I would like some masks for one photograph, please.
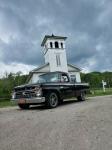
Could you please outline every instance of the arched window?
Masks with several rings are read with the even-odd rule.
[[[61,43],[61,48],[63,48],[63,43]]]
[[[59,48],[59,46],[58,42],[55,42],[55,48]]]
[[[53,48],[53,45],[51,41],[50,44],[50,48]]]

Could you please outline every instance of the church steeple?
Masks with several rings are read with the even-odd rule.
[[[66,53],[65,46],[65,41],[67,38],[68,37],[56,36],[52,34],[53,35],[46,35],[43,40],[41,46],[43,47],[44,53],[45,63],[49,63],[50,67],[50,71],[52,72],[53,71],[61,71],[68,72],[67,63]]]

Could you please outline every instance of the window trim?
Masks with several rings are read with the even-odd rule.
[[[57,66],[61,66],[60,54],[56,54],[56,62]]]
[[[61,48],[63,48],[63,43],[61,41]]]

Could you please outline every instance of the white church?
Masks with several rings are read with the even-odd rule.
[[[45,62],[45,64],[37,68],[36,68],[30,72],[30,81],[32,82],[37,80],[39,75],[50,72],[59,71],[65,72],[69,73],[69,75],[71,79],[72,80],[76,82],[81,82],[80,73],[81,69],[78,67],[74,65],[67,63],[66,51],[66,47],[65,43],[67,38],[68,37],[56,36],[52,34],[53,35],[45,35],[45,36],[41,44],[42,48],[43,46],[43,51]]]

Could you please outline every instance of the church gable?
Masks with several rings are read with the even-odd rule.
[[[68,68],[68,72],[80,72],[81,70],[81,69],[73,65],[69,64],[67,64]]]
[[[43,73],[50,72],[50,67],[49,63],[46,64],[41,66],[31,71],[31,73]],[[68,72],[80,72],[81,70],[81,69],[73,65],[69,64],[67,64],[68,70]]]
[[[43,73],[50,72],[50,67],[48,62],[47,64],[46,64],[35,69],[30,72],[34,73]]]

